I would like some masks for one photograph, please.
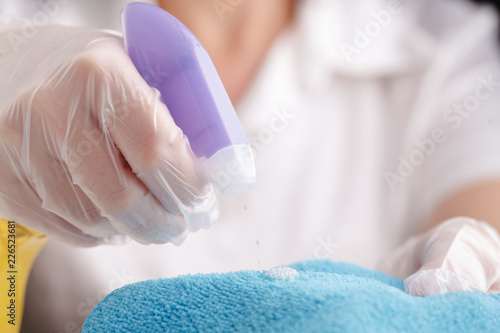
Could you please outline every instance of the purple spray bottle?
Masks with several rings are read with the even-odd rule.
[[[247,191],[254,183],[256,179],[255,165],[252,150],[224,87],[208,54],[194,35],[176,18],[158,7],[144,3],[131,3],[122,11],[122,24],[126,49],[137,70],[150,86],[157,89],[161,94],[161,100],[168,108],[176,124],[181,128],[188,139],[193,151],[201,161],[207,177],[220,192],[226,195],[236,195]]]

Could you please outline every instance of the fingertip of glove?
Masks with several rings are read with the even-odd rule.
[[[404,280],[404,287],[407,294],[414,296],[427,296],[443,294],[451,292],[466,291],[479,291],[481,290],[460,276],[446,269],[437,268],[439,269],[431,269],[419,271],[410,276]]]

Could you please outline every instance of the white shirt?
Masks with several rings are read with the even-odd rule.
[[[294,23],[276,40],[237,111],[256,154],[258,181],[252,190],[238,197],[220,197],[221,217],[214,227],[192,234],[180,248],[169,244],[146,246],[133,243],[117,247],[106,246],[90,249],[76,249],[53,241],[45,248],[35,265],[28,293],[35,296],[27,301],[26,315],[31,324],[65,332],[72,321],[81,323],[97,300],[124,283],[189,273],[218,272],[246,269],[265,269],[309,258],[328,258],[356,263],[371,268],[382,258],[411,235],[417,233],[438,203],[455,191],[479,181],[500,176],[500,92],[500,74],[497,64],[497,20],[491,8],[476,6],[464,1],[450,0],[385,2],[381,1],[304,0],[299,5]],[[48,291],[40,298],[39,290]]]

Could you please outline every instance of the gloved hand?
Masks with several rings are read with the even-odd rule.
[[[489,293],[500,293],[500,237],[496,230],[486,223],[463,217],[458,217],[446,221],[426,233],[411,238],[381,263],[379,269],[394,276],[404,279],[405,291],[411,295],[424,296],[456,291],[479,291]]]
[[[46,235],[75,245],[88,246],[112,242],[127,235],[142,243],[180,243],[186,235],[187,231],[209,226],[218,216],[218,205],[212,185],[208,182],[183,133],[175,124],[165,105],[160,102],[158,92],[150,88],[140,76],[126,53],[121,38],[109,32],[54,26],[35,28],[37,33],[27,36],[22,24],[15,24],[0,33],[0,217],[14,220]]]

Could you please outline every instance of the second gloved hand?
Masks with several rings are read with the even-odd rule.
[[[118,235],[127,235],[142,243],[180,243],[186,235],[187,231],[209,226],[218,216],[218,205],[212,185],[208,183],[182,132],[175,124],[166,107],[159,99],[158,92],[150,88],[138,73],[125,51],[120,37],[104,32],[84,29],[52,26],[39,29],[35,37],[23,38],[22,29],[14,26],[0,32],[0,216],[14,220],[49,236],[75,245],[88,246],[111,242]]]
[[[500,237],[496,230],[486,223],[463,217],[457,217],[444,222],[424,234],[416,236],[411,238],[381,263],[380,269],[387,273],[404,279],[405,291],[411,295],[426,296],[456,291],[479,291],[489,293],[500,293]]]

